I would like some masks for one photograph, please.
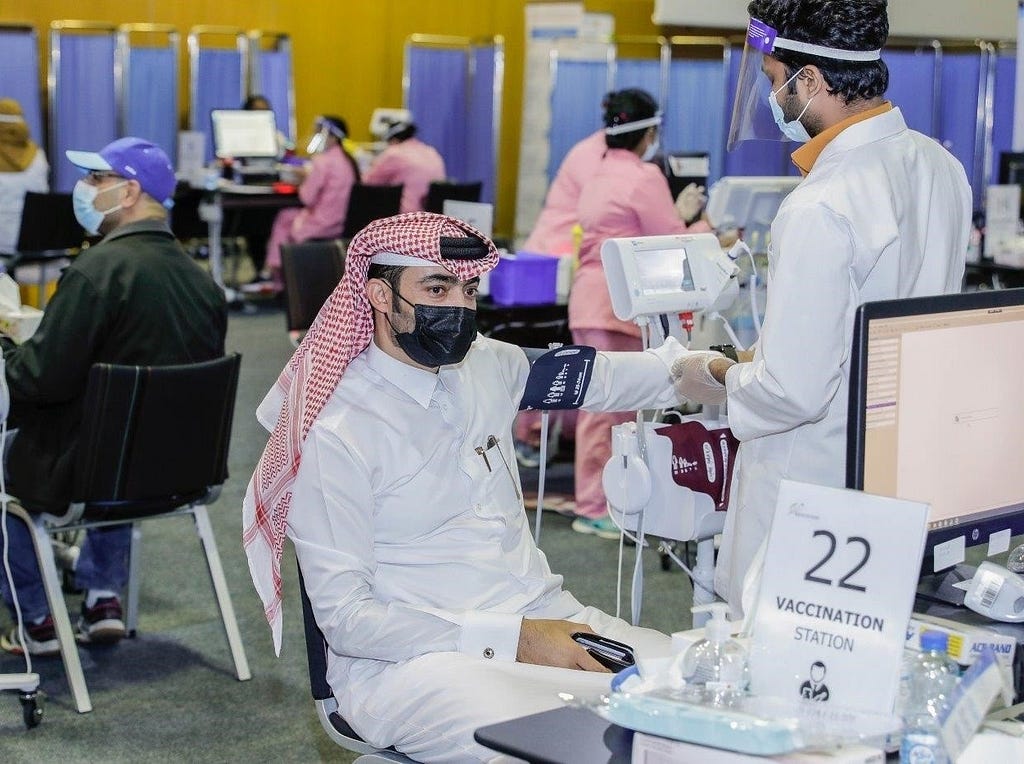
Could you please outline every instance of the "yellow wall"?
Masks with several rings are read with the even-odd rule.
[[[0,0],[0,22],[30,22],[39,32],[44,64],[50,21],[71,19],[119,23],[158,23],[175,25],[182,37],[182,104],[186,104],[184,82],[188,72],[185,39],[189,28],[198,25],[221,25],[289,33],[293,48],[298,132],[301,139],[318,113],[336,113],[345,117],[356,140],[368,140],[368,120],[375,106],[401,106],[403,57],[406,38],[413,33],[454,35],[472,37],[502,35],[505,39],[505,72],[496,228],[499,233],[510,234],[513,220],[522,96],[524,22],[525,0],[310,0],[137,0],[130,4],[119,0],[91,0],[86,4],[63,0]],[[650,21],[654,0],[587,0],[587,11],[615,14],[618,34],[656,34]]]

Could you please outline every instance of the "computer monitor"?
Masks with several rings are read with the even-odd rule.
[[[989,544],[988,554],[1006,551],[1011,536],[1024,533],[1024,355],[1024,289],[983,291],[869,303],[860,306],[855,317],[850,373],[846,487],[930,504],[929,530],[922,570],[921,594],[961,604],[963,592],[950,586],[974,573],[962,564],[967,547]]]
[[[672,198],[676,199],[683,189],[691,184],[707,187],[710,170],[710,160],[708,152],[673,152],[664,155],[663,170],[669,185]]]
[[[728,176],[720,179],[710,187],[706,212],[708,219],[718,230],[743,229],[744,239],[754,252],[766,251],[771,224],[783,200],[800,182],[801,178],[794,176]]]
[[[278,153],[277,131],[274,113],[269,110],[216,109],[211,111],[215,155],[222,159],[274,159]]]

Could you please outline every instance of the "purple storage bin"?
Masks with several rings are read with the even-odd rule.
[[[556,288],[558,264],[558,257],[536,253],[521,251],[513,255],[504,255],[490,275],[489,289],[491,298],[497,305],[521,305],[550,304],[556,302]]]

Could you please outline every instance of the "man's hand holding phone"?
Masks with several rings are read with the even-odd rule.
[[[589,628],[587,624],[561,620],[530,619],[524,618],[522,622],[516,660],[524,663],[607,673],[609,669],[595,658],[585,647],[574,640],[573,635],[585,632]]]
[[[618,672],[635,664],[635,657],[631,647],[623,643],[588,632],[577,632],[572,635],[573,640],[583,646],[592,657],[612,672]]]

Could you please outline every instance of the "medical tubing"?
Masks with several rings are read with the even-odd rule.
[[[6,491],[6,483],[3,469],[0,469],[0,535],[2,535],[2,550],[3,568],[10,588],[13,607],[15,611],[16,625],[15,633],[17,641],[22,649],[26,665],[26,673],[31,674],[32,670],[31,654],[26,643],[26,638],[22,613],[9,561],[8,506],[10,499]],[[6,444],[7,430],[7,422],[5,417],[0,423],[0,450]]]
[[[715,596],[714,591],[703,584],[688,566],[671,550],[671,545],[664,541],[659,544],[659,551],[667,556],[681,568],[688,576],[691,580],[693,586],[698,587],[712,597]]]
[[[545,489],[547,454],[547,445],[549,418],[549,410],[544,410],[541,414],[541,424],[539,460],[539,467],[535,524],[534,539],[539,546],[541,527],[541,521],[543,509],[543,501]]]
[[[726,318],[717,312],[713,312],[710,316],[711,319],[717,319],[721,321],[726,332],[734,347],[738,350],[747,350],[739,339],[732,327]]]

